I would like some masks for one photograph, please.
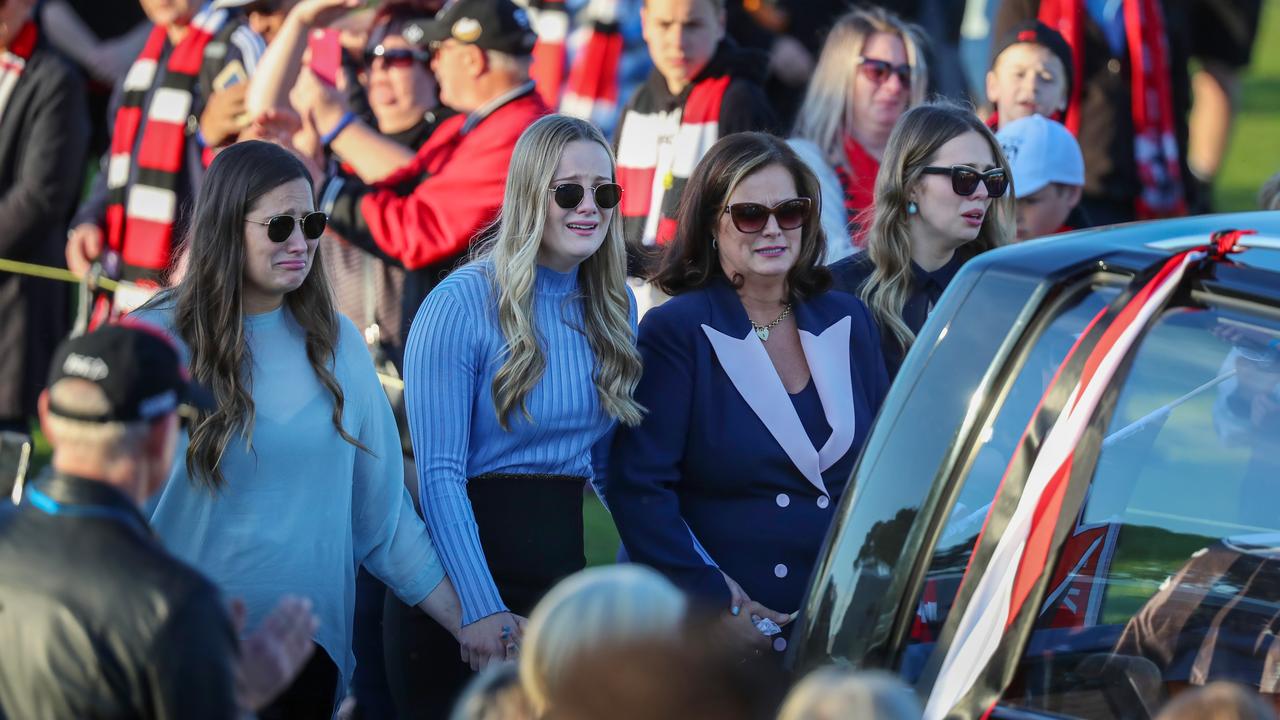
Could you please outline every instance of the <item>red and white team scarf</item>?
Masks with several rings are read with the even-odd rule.
[[[732,79],[728,74],[701,79],[690,90],[683,107],[668,112],[646,107],[637,100],[621,120],[618,142],[617,161],[618,182],[625,188],[621,206],[624,226],[643,223],[643,231],[639,234],[644,245],[664,244],[674,236],[676,209],[685,184],[697,163],[719,138],[719,124],[723,99]],[[627,237],[637,236],[628,230]]]
[[[185,155],[188,117],[192,114],[193,94],[207,46],[227,21],[229,11],[209,5],[200,11],[191,22],[186,35],[170,54],[163,79],[146,108],[142,107],[147,94],[157,81],[159,60],[168,38],[165,28],[157,26],[151,32],[144,47],[126,75],[123,85],[123,101],[116,114],[107,171],[108,205],[106,214],[108,247],[120,253],[124,266],[158,272],[169,265],[177,207],[176,189]],[[128,184],[134,162],[139,167],[135,183]]]
[[[961,594],[970,596],[935,678],[923,717],[927,720],[942,720],[963,706],[966,716],[989,712],[994,703],[991,687],[981,687],[985,678],[1011,676],[1011,668],[990,668],[997,651],[1045,574],[1055,572],[1049,564],[1063,515],[1077,450],[1103,398],[1140,337],[1157,318],[1191,266],[1209,257],[1220,258],[1235,250],[1240,231],[1216,236],[1210,245],[1179,253],[1165,262],[1161,269],[1118,310],[1107,308],[1096,315],[1061,364],[1033,416],[1004,475],[975,547],[975,556],[982,546],[988,529],[1005,493],[1016,497],[1006,523],[980,576],[971,574],[973,559],[961,586]],[[1024,456],[1033,445],[1031,438],[1043,421],[1047,403],[1079,353],[1087,353],[1062,408],[1045,433],[1033,459]],[[1016,663],[1022,653],[1011,653],[1016,656],[1004,661]],[[1113,316],[1108,325],[1103,318]]]
[[[1168,45],[1163,14],[1158,0],[1123,0],[1124,24],[1131,69],[1131,110],[1135,132],[1135,160],[1143,190],[1135,202],[1137,217],[1141,219],[1186,215],[1185,198],[1174,121]],[[1080,101],[1083,82],[1083,34],[1087,11],[1082,0],[1041,0],[1039,19],[1062,35],[1073,50],[1074,79],[1065,124],[1075,135],[1080,127]]]
[[[569,71],[568,85],[560,101],[559,112],[600,124],[613,119],[617,111],[619,99],[619,74],[624,42],[618,20],[619,0],[591,0],[583,12],[590,25],[586,30],[585,37]]]
[[[9,47],[0,52],[0,119],[2,119],[9,100],[37,43],[38,35],[35,24],[28,20],[15,37]]]
[[[569,14],[564,0],[517,0],[527,11],[531,26],[537,36],[537,40],[532,51],[532,61],[530,73],[539,95],[547,106],[553,108],[559,104],[566,72],[566,59],[565,44],[570,25]]]

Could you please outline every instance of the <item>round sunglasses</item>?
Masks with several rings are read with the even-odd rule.
[[[980,182],[984,184],[990,198],[998,198],[1004,195],[1008,188],[1010,182],[1004,168],[996,168],[983,172],[967,165],[954,165],[949,167],[929,166],[922,168],[922,174],[950,175],[952,188],[957,195],[968,197],[975,192]]]
[[[757,203],[747,202],[730,204],[723,213],[729,214],[733,225],[743,234],[753,234],[761,232],[767,224],[770,217],[776,217],[779,228],[783,230],[790,230],[802,227],[809,218],[812,202],[810,198],[801,197],[782,201],[772,207]]]
[[[587,188],[581,184],[573,183],[561,183],[548,190],[554,193],[553,198],[555,202],[560,208],[568,210],[577,208],[585,196]],[[617,206],[620,202],[623,190],[621,186],[615,183],[604,183],[597,186],[589,188],[592,192],[596,206],[602,209],[611,209]]]
[[[890,75],[897,75],[904,89],[910,89],[912,69],[911,64],[902,64],[896,65],[890,62],[873,58],[859,57],[857,61],[862,74],[876,85],[881,85],[888,81]]]
[[[327,224],[327,216],[324,212],[316,211],[297,218],[283,214],[273,216],[264,221],[245,218],[249,222],[266,226],[268,238],[274,243],[284,243],[292,234],[296,223],[300,224],[304,238],[308,240],[318,239],[323,233]]]

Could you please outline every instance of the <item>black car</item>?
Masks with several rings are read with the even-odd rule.
[[[1147,718],[1183,688],[1223,678],[1251,686],[1275,701],[1280,694],[1280,213],[1248,213],[1126,225],[1058,236],[989,252],[968,263],[948,289],[908,355],[868,438],[813,578],[787,660],[798,674],[831,662],[893,671],[915,687],[926,706],[926,718],[1021,717]],[[1240,252],[1220,253],[1232,241]]]

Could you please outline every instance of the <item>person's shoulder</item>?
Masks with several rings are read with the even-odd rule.
[[[426,303],[451,303],[466,313],[476,310],[492,302],[494,294],[494,268],[492,262],[486,259],[482,259],[464,264],[451,272],[431,290],[426,299]]]
[[[41,42],[37,47],[37,51],[28,62],[23,73],[37,80],[36,86],[51,92],[59,87],[70,85],[80,90],[87,84],[84,75],[76,63],[51,44]]]
[[[870,276],[876,267],[866,251],[860,251],[836,261],[828,266],[833,278],[833,289],[847,293],[856,294],[861,286]]]
[[[698,328],[703,323],[709,321],[711,313],[709,289],[704,287],[683,292],[648,310],[641,322],[641,328],[649,327],[651,331],[662,329],[669,332],[684,328]]]

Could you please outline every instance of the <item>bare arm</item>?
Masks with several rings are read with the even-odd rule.
[[[289,109],[289,93],[298,78],[309,32],[314,27],[324,25],[360,5],[359,0],[304,0],[292,8],[276,35],[259,61],[246,98],[246,105],[251,118],[269,110]]]
[[[329,148],[352,168],[358,177],[367,184],[376,183],[412,161],[415,155],[413,151],[389,139],[359,119],[354,119],[331,140]],[[339,92],[323,84],[309,71],[301,74],[290,97],[298,111],[310,117],[318,132],[323,135],[337,128],[347,109],[344,99]]]

